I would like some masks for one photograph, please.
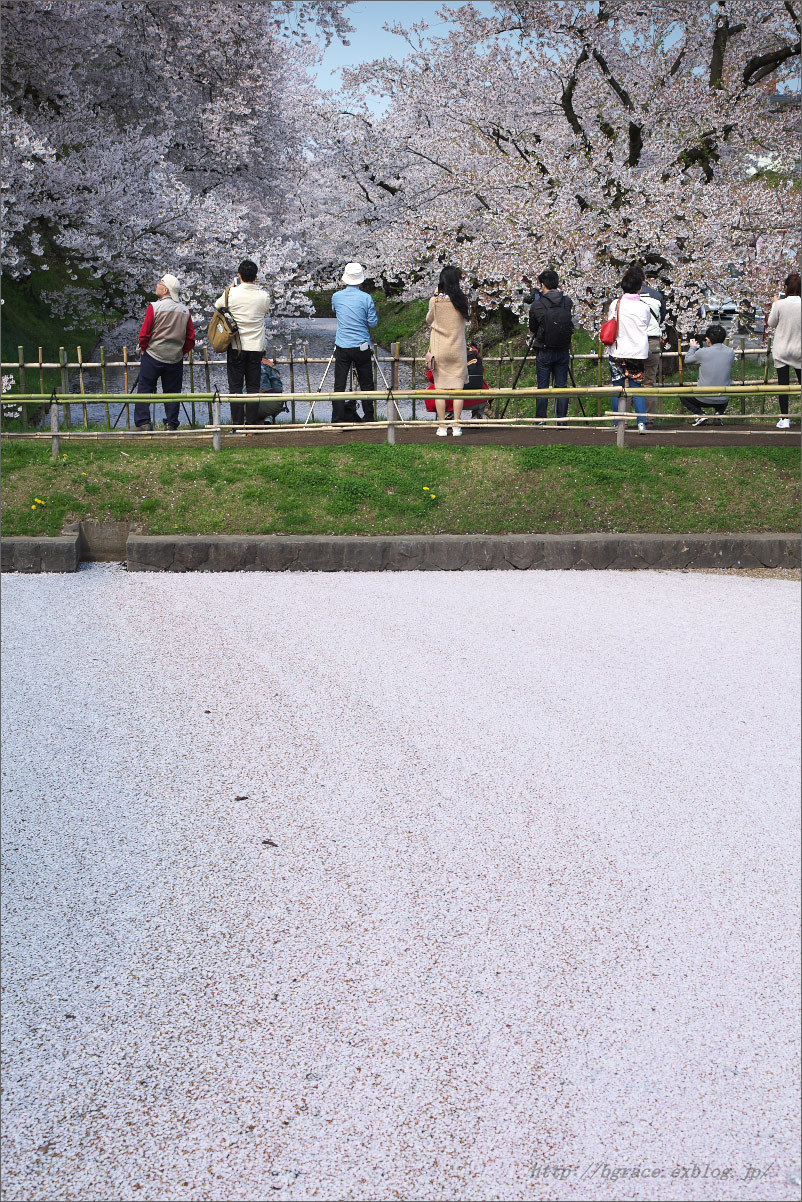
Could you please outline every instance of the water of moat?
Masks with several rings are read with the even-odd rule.
[[[289,333],[268,336],[268,351],[276,354],[285,392],[291,391],[291,372],[287,361],[291,345],[294,362],[295,393],[332,390],[334,377],[333,364],[328,365],[334,347],[336,320],[332,318],[298,319]],[[130,363],[128,370],[128,387],[136,389],[139,322],[132,320],[123,323],[102,340],[108,362],[122,360],[122,348],[127,346]],[[228,385],[224,356],[211,351],[210,382],[212,391],[228,392]],[[83,424],[83,407],[80,401],[80,385],[78,369],[70,368],[70,388],[75,398],[71,416],[73,426]],[[383,376],[374,369],[377,387],[382,388],[391,381],[391,363],[381,361],[390,357],[389,347],[376,346],[376,351]],[[187,395],[182,405],[181,424],[188,425],[193,417],[189,363],[184,359],[184,390]],[[195,354],[194,391],[207,392],[207,380],[201,347]],[[110,392],[124,393],[124,368],[107,366],[107,386]],[[85,368],[83,373],[85,392],[99,392],[103,388],[99,368]],[[106,411],[104,404],[87,404],[89,425],[105,427]],[[201,427],[211,422],[207,402],[197,402],[194,408],[195,424]],[[331,403],[315,402],[314,419],[327,423],[331,417]],[[400,363],[399,387],[410,388],[413,382],[411,365]],[[126,428],[126,418],[119,405],[110,402],[111,422],[117,421],[117,430]],[[309,413],[309,405],[300,400],[296,405],[296,421],[304,421]],[[418,361],[415,376],[415,387],[425,387],[423,363]],[[231,421],[229,403],[222,402],[221,422],[226,425]],[[412,417],[412,402],[400,401],[399,407],[403,416]],[[154,418],[158,428],[163,419],[163,408],[157,401]],[[417,402],[417,417],[427,416],[423,402]],[[277,422],[291,422],[292,412],[277,416]],[[99,345],[90,357],[96,362],[99,358]],[[383,417],[383,406],[380,402],[377,413]],[[304,349],[308,359],[304,364]],[[324,362],[307,362],[316,359]]]

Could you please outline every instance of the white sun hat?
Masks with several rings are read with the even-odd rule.
[[[180,288],[178,279],[173,275],[168,273],[162,276],[160,282],[163,283],[168,290],[172,299],[176,302],[180,302]]]
[[[365,273],[361,264],[357,262],[351,262],[345,266],[342,277],[342,282],[347,285],[358,285],[364,282],[365,278]]]

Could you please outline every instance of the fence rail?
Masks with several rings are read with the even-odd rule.
[[[79,380],[85,371],[98,369],[102,372],[119,368],[126,370],[139,369],[139,358],[132,358],[128,348],[123,346],[121,359],[106,359],[104,347],[98,360],[83,359],[81,347],[76,347],[76,358],[68,359],[65,348],[60,348],[58,360],[43,360],[41,346],[37,360],[24,360],[24,347],[19,347],[18,359],[0,361],[0,368],[25,373],[26,381],[21,383],[24,392],[28,372],[36,373],[50,370],[78,372]],[[329,363],[329,356],[293,355],[291,346],[285,355],[274,346],[270,356],[276,364],[290,367],[293,377],[297,369],[310,365]],[[226,366],[226,358],[211,358],[205,346],[200,353],[190,351],[183,368],[192,376],[197,371]],[[425,355],[403,355],[399,352],[388,355],[376,355],[379,363],[391,365],[397,363],[421,368],[425,366]],[[521,363],[529,355],[504,353],[499,355],[482,356],[485,364],[495,364],[498,368]],[[606,348],[600,343],[594,351],[571,353],[571,362],[605,362]],[[763,346],[734,348],[739,359],[758,358],[770,355],[771,338]],[[661,361],[683,359],[689,347],[680,344],[677,348],[660,350]],[[40,379],[40,392],[49,391]]]
[[[628,391],[612,385],[557,388],[496,388],[490,393],[483,390],[463,390],[459,395],[461,400],[487,400],[577,397],[595,398],[597,411],[594,415],[570,416],[550,419],[515,415],[509,418],[498,417],[482,420],[483,429],[537,424],[615,424],[619,446],[623,446],[625,423],[636,418],[628,403],[634,397],[705,397],[726,395],[731,398],[741,398],[742,411],[748,396],[765,400],[766,395],[802,396],[799,385],[753,384],[721,386],[677,385],[644,387]],[[59,456],[61,438],[115,439],[120,437],[151,438],[158,432],[126,429],[118,432],[114,429],[74,432],[61,426],[61,409],[67,411],[71,403],[54,389],[49,399],[50,432],[44,433],[2,431],[2,438],[52,439],[52,457]],[[213,449],[221,450],[223,434],[234,427],[221,421],[222,400],[245,400],[244,394],[209,393],[137,394],[137,401],[148,403],[189,399],[208,406],[209,423],[203,427],[192,426],[182,433],[197,437],[211,436]],[[386,428],[388,442],[395,442],[395,427],[429,424],[402,417],[398,401],[454,397],[454,390],[388,388],[360,393],[361,397],[385,404],[385,419],[370,424],[375,428]],[[316,403],[343,400],[342,392],[281,394],[283,400],[307,404],[310,410],[306,422],[313,418]],[[83,404],[104,404],[108,416],[110,404],[122,405],[115,421],[134,403],[133,398],[121,401],[120,394],[102,392],[82,395]],[[773,421],[775,415],[740,412],[721,416],[726,423],[742,421]],[[25,413],[30,406],[42,407],[43,394],[17,394],[12,400]],[[295,431],[299,425],[287,422],[270,428],[277,431]],[[670,414],[672,421],[696,420],[696,414]],[[236,428],[251,432],[264,431],[264,425],[246,426],[238,423]],[[605,399],[619,398],[618,410],[603,408]]]

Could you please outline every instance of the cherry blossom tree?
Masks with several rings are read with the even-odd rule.
[[[681,312],[695,310],[706,288],[768,297],[799,252],[798,203],[800,30],[795,0],[522,0],[499,0],[489,18],[470,5],[437,14],[450,23],[445,35],[431,38],[424,23],[405,32],[411,51],[401,62],[384,58],[345,76],[345,91],[319,113],[320,170],[332,180],[326,194],[329,228],[344,231],[343,248],[361,243],[371,271],[414,296],[429,289],[442,261],[461,264],[486,308],[505,303],[521,310],[521,297],[541,269],[554,265],[588,317],[615,289],[623,265],[638,257],[659,271]]]
[[[4,270],[19,278],[56,260],[65,265],[70,283],[48,296],[56,311],[77,318],[98,308],[98,284],[106,304],[123,313],[141,308],[141,292],[167,270],[177,274],[196,303],[213,298],[245,254],[257,260],[280,308],[303,302],[293,199],[307,172],[305,113],[314,91],[309,72],[319,51],[317,40],[347,35],[346,0],[231,2],[212,0],[200,10],[179,0],[3,0],[4,52],[2,88]]]

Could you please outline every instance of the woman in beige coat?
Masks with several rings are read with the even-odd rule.
[[[426,320],[431,329],[429,351],[427,361],[433,373],[435,389],[463,390],[468,380],[466,330],[470,315],[469,303],[460,287],[460,270],[448,265],[441,271],[437,291],[430,301]],[[438,420],[437,436],[446,437],[448,429],[445,424],[446,398],[437,397],[435,401]],[[462,436],[462,428],[458,425],[464,403],[459,397],[453,396],[454,417],[453,436]]]

